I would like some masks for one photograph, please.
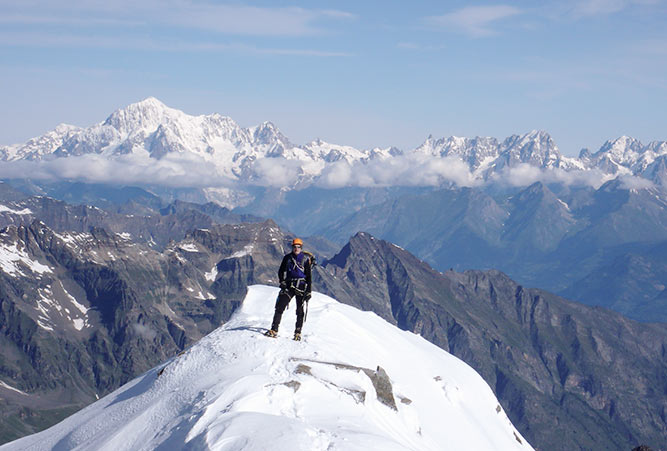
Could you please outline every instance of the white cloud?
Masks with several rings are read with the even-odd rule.
[[[427,22],[432,25],[465,33],[474,37],[481,37],[490,36],[496,34],[491,25],[501,20],[521,14],[522,10],[512,6],[506,5],[496,5],[494,6],[473,6],[464,8],[444,15],[431,17],[427,18]]]
[[[337,162],[326,167],[317,181],[318,185],[328,188],[336,188],[348,186],[372,187],[395,186],[438,186],[449,183],[455,183],[460,186],[470,186],[481,185],[481,181],[474,178],[467,164],[458,158],[449,157],[445,158],[429,156],[418,154],[409,154],[381,160],[373,160],[364,163],[358,162],[351,164],[344,161]]]
[[[131,26],[158,26],[176,27],[236,35],[271,36],[300,36],[318,34],[324,32],[322,22],[326,20],[337,20],[355,18],[352,14],[342,11],[309,9],[294,7],[260,7],[237,4],[221,4],[190,0],[170,0],[166,1],[148,0],[139,2],[126,0],[120,0],[111,2],[94,0],[78,0],[58,1],[37,0],[18,2],[0,2],[0,21],[4,23],[17,24],[37,24],[42,23],[72,25],[77,24],[85,25],[89,23]]]
[[[169,187],[230,187],[234,182],[213,170],[210,163],[191,154],[182,154],[173,152],[158,160],[131,155],[127,155],[114,159],[108,159],[96,154],[37,161],[23,160],[8,162],[0,162],[0,178],[27,178],[37,180],[60,180],[64,179],[95,183],[148,185],[152,184]]]
[[[502,171],[493,175],[489,182],[503,184],[516,187],[527,186],[539,181],[545,183],[559,183],[570,186],[590,186],[597,189],[606,182],[616,177],[611,174],[606,174],[597,169],[587,170],[579,170],[567,171],[558,168],[552,169],[543,169],[524,163],[510,168],[506,168]]]
[[[616,176],[604,173],[598,169],[566,171],[562,169],[543,169],[527,164],[521,164],[496,173],[487,181],[475,178],[468,165],[457,157],[443,157],[418,154],[410,154],[383,160],[375,160],[365,163],[350,164],[340,161],[326,167],[316,182],[320,186],[331,189],[350,186],[369,187],[402,186],[440,186],[451,183],[464,187],[473,187],[491,183],[518,187],[530,185],[538,181],[546,183],[559,183],[570,186],[590,186],[597,188]],[[636,181],[633,178],[632,183],[640,184],[642,179]]]
[[[628,175],[623,175],[619,177],[621,184],[622,189],[633,190],[648,189],[655,188],[655,184],[650,180],[641,177]]]
[[[53,15],[46,15],[22,13],[23,14],[6,14],[0,15],[0,24],[11,25],[69,25],[88,26],[92,25],[121,26],[140,26],[146,24],[143,22],[133,22],[125,20],[117,20],[101,17],[80,17]]]
[[[254,183],[260,186],[279,187],[291,186],[296,182],[301,170],[299,161],[295,160],[290,160],[282,158],[260,158],[253,163],[252,168],[254,175],[253,179]]]
[[[587,0],[579,2],[574,6],[573,13],[575,17],[582,17],[611,14],[620,11],[626,7],[629,2],[626,0]]]
[[[353,15],[343,11],[310,9],[294,7],[259,7],[236,4],[220,4],[190,0],[148,0],[139,2],[124,0],[105,2],[94,0],[75,0],[63,1],[28,0],[21,2],[0,2],[0,46],[124,49],[159,51],[231,52],[245,54],[261,54],[328,57],[349,56],[349,53],[324,49],[284,47],[253,42],[234,42],[230,38],[238,40],[253,36],[282,37],[300,37],[326,34],[333,24],[338,25],[341,20],[352,19]],[[313,42],[306,42],[309,48]]]
[[[637,5],[653,5],[659,3],[659,0],[580,0],[575,2],[574,6],[572,8],[572,15],[576,18],[582,18],[613,14],[621,11],[629,7]]]
[[[462,187],[472,187],[495,183],[518,187],[530,185],[538,181],[546,183],[560,183],[565,185],[598,187],[616,177],[596,169],[566,171],[562,169],[543,169],[527,164],[520,164],[495,174],[487,181],[475,177],[466,163],[458,157],[441,157],[414,153],[390,158],[351,163],[341,160],[327,165],[314,181],[315,185],[329,189],[345,187],[430,186],[436,187],[452,183]],[[25,178],[36,180],[69,180],[116,185],[160,186],[170,188],[205,188],[210,189],[239,188],[241,183],[224,176],[210,163],[193,154],[173,152],[158,160],[146,156],[126,155],[111,160],[96,154],[37,161],[21,160],[9,162],[0,162],[0,179]],[[259,158],[245,169],[251,174],[249,185],[281,188],[295,185],[303,174],[302,161],[278,157],[274,158]],[[621,179],[626,189],[639,189],[653,187],[651,182],[638,177],[625,177]]]
[[[264,47],[234,42],[193,41],[181,39],[177,40],[161,37],[150,38],[129,35],[121,36],[112,36],[41,32],[14,32],[0,31],[0,46],[64,48],[128,49],[164,52],[228,52],[260,55],[264,54],[292,56],[337,57],[351,57],[351,53],[311,49]]]

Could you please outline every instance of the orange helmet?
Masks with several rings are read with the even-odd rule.
[[[292,242],[292,246],[297,245],[303,246],[303,241],[299,238],[294,238]]]

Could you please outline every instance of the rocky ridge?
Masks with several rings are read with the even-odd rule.
[[[665,382],[667,378],[667,326],[663,324],[640,324],[606,309],[589,307],[568,301],[542,290],[523,287],[497,271],[437,272],[402,248],[360,232],[319,272],[318,289],[338,295],[341,300],[374,312],[403,329],[415,332],[465,361],[479,372],[492,387],[514,423],[533,445],[541,449],[630,449],[640,443],[650,443],[658,449],[667,431]]]
[[[48,197],[40,196],[33,196],[11,201],[0,199],[0,227],[11,225],[28,225],[38,218],[55,231],[85,233],[92,227],[103,228],[111,232],[118,233],[136,242],[145,244],[155,249],[163,249],[171,240],[179,240],[189,231],[199,228],[206,228],[218,223],[261,222],[260,218],[249,215],[236,214],[214,203],[201,205],[177,200],[168,204],[157,198],[149,202],[135,202],[131,200],[120,205],[102,202],[107,209],[103,209],[89,205],[74,205]]]

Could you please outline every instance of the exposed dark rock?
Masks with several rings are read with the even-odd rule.
[[[304,374],[313,376],[312,375],[311,369],[313,369],[307,365],[303,364],[298,364],[295,370],[295,374]]]
[[[371,381],[376,392],[377,399],[382,403],[395,410],[397,410],[396,404],[393,393],[392,384],[385,370],[379,366],[375,370],[337,362],[331,362],[307,359],[291,359],[305,361],[332,366],[337,369],[349,370],[359,372],[363,372]],[[296,368],[295,373],[312,375],[311,368],[301,363]],[[356,402],[363,402],[365,399],[365,392],[360,392],[345,388],[345,391],[350,393],[361,400]],[[360,394],[364,395],[360,398]]]
[[[384,369],[378,366],[375,371],[364,369],[365,374],[369,377],[372,382],[376,392],[377,398],[380,402],[397,411],[396,403],[393,394],[392,384],[387,374]]]
[[[300,382],[293,380],[290,381],[283,384],[284,385],[290,388],[295,392],[300,388],[301,384]]]
[[[412,403],[412,400],[406,397],[401,396],[399,395],[398,397],[400,402],[404,404],[409,405]]]

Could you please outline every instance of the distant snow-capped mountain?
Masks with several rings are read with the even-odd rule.
[[[563,156],[549,134],[543,131],[532,131],[523,135],[513,135],[507,138],[501,144],[496,138],[486,137],[467,138],[459,137],[452,137],[435,139],[431,136],[420,146],[416,148],[414,152],[433,156],[454,157],[461,159],[469,165],[472,172],[477,176],[485,179],[503,169],[523,164],[527,164],[544,169],[553,169],[558,168],[568,170],[585,169],[585,166],[575,159]]]
[[[587,166],[596,167],[608,173],[615,174],[630,174],[647,176],[647,170],[659,157],[667,155],[667,142],[654,141],[647,145],[644,145],[636,139],[627,136],[623,136],[615,140],[609,140],[602,146],[598,152],[591,154],[586,151],[582,151],[580,158]],[[651,174],[648,178],[658,182]]]
[[[0,146],[0,160],[11,161],[23,159],[30,160],[35,160],[51,154],[60,147],[73,136],[83,132],[80,127],[64,124],[60,124],[53,130],[39,137],[32,138],[22,145],[4,146]]]
[[[248,182],[260,175],[253,172],[253,165],[259,158],[281,158],[299,162],[299,177],[308,179],[318,174],[325,164],[340,161],[350,162],[380,157],[390,153],[392,149],[374,149],[370,151],[361,151],[349,146],[340,146],[316,140],[303,146],[295,146],[270,121],[250,128],[243,128],[230,118],[217,114],[194,116],[168,107],[155,98],[148,98],[113,112],[104,122],[85,128],[62,125],[41,137],[33,139],[24,144],[0,148],[0,160],[13,161],[24,159],[39,160],[47,156],[66,157],[96,154],[111,159],[128,155],[159,160],[173,154],[178,154],[198,159],[215,167],[218,174],[232,180]]]
[[[245,183],[291,188],[316,183],[322,176],[332,185],[332,178],[342,172],[347,183],[382,184],[393,183],[392,176],[399,185],[406,175],[395,169],[412,164],[425,166],[424,159],[436,158],[438,167],[437,177],[425,177],[427,185],[443,178],[447,181],[473,180],[478,181],[488,180],[512,168],[527,165],[543,170],[580,171],[596,170],[607,179],[623,174],[645,177],[660,185],[667,177],[663,157],[667,156],[667,142],[653,142],[647,145],[625,136],[606,143],[595,153],[585,150],[576,158],[563,156],[549,134],[541,130],[511,136],[500,142],[496,138],[484,137],[467,138],[453,137],[436,139],[430,136],[414,150],[402,151],[394,147],[386,148],[358,149],[350,146],[331,144],[318,139],[302,145],[293,144],[271,121],[253,127],[242,128],[230,118],[219,114],[193,116],[168,107],[155,98],[148,98],[113,112],[105,121],[86,128],[61,125],[54,130],[20,145],[0,147],[0,161],[38,160],[91,155],[109,161],[122,161],[128,164],[150,166],[154,161],[179,165],[196,180],[200,174],[192,170],[192,165],[199,165],[207,175],[216,178],[217,186],[229,187]],[[470,173],[464,177],[455,176],[441,164],[455,164],[454,160],[461,160],[464,165],[457,164],[456,171],[466,170]],[[380,178],[358,182],[366,173],[381,174]],[[76,177],[77,173],[68,173],[69,178]]]
[[[277,294],[277,287],[251,286],[241,308],[231,320],[193,346],[182,355],[149,371],[112,393],[49,429],[5,445],[1,449],[112,449],[116,450],[173,449],[323,450],[327,449],[438,450],[446,449],[525,450],[533,449],[513,426],[488,385],[470,366],[415,334],[401,330],[371,313],[361,311],[318,293],[313,295],[304,341],[296,343],[284,334],[276,339],[266,338],[260,333],[272,316],[271,303]]]

